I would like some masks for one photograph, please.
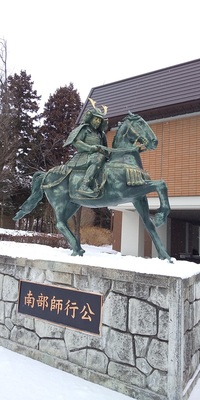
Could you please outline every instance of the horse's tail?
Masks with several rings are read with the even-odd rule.
[[[24,202],[17,213],[13,219],[14,220],[18,220],[22,218],[33,210],[42,198],[44,193],[44,191],[42,187],[42,182],[46,173],[41,171],[37,171],[33,176],[32,185],[32,190],[31,194],[28,199]]]

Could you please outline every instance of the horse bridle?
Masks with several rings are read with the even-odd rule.
[[[135,142],[134,140],[134,145],[136,145],[138,141],[142,147],[143,144],[145,147],[145,149],[141,149],[140,151],[144,151],[147,150],[146,145],[148,143],[147,139],[144,138],[136,132],[132,126],[131,121],[128,121],[127,126],[127,128],[123,136],[128,136],[128,133],[130,129],[131,131],[136,137]]]

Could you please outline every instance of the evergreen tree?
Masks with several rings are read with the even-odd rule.
[[[8,77],[6,88],[6,106],[9,111],[10,121],[7,131],[7,137],[10,138],[10,144],[15,154],[14,162],[12,166],[12,192],[10,192],[11,203],[13,208],[17,209],[25,199],[29,196],[30,192],[31,175],[38,169],[34,162],[32,155],[34,153],[37,140],[36,134],[39,127],[39,107],[38,103],[41,97],[37,95],[37,91],[33,89],[33,83],[30,75],[27,75],[26,71],[21,71],[19,75],[17,74]]]
[[[78,93],[71,82],[69,86],[59,87],[54,94],[50,96],[44,107],[44,111],[42,115],[43,123],[39,131],[40,135],[40,153],[41,157],[40,162],[41,167],[46,170],[52,167],[66,162],[70,158],[73,153],[72,148],[63,148],[63,142],[68,136],[71,131],[75,126],[76,120],[81,109],[82,104]]]
[[[7,87],[9,99],[9,105],[13,115],[12,122],[12,136],[18,138],[18,148],[16,156],[16,172],[19,172],[21,176],[26,176],[33,173],[36,168],[31,157],[31,152],[37,141],[36,134],[39,126],[38,122],[39,118],[39,105],[38,103],[41,97],[37,95],[37,91],[33,89],[33,83],[30,75],[27,75],[26,71],[21,71],[20,75],[14,74],[14,76],[9,76],[8,79]]]
[[[10,200],[12,195],[14,191],[15,183],[14,175],[15,171],[15,163],[17,150],[19,145],[17,137],[13,133],[13,112],[10,106],[9,99],[8,87],[7,74],[7,44],[4,39],[0,39],[0,226],[3,226],[3,218],[5,213],[8,213],[12,204]]]

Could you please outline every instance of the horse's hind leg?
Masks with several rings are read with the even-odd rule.
[[[149,213],[149,209],[148,202],[146,196],[143,196],[134,201],[133,203],[136,209],[140,215],[142,219],[146,229],[152,240],[154,244],[158,254],[159,259],[167,259],[171,262],[172,262],[170,257],[160,239],[156,231],[154,224],[151,220]]]
[[[73,251],[71,256],[75,256],[77,255],[81,256],[84,254],[85,250],[81,247],[80,242],[71,231],[68,226],[67,224],[67,220],[72,216],[73,216],[76,211],[80,208],[80,205],[77,205],[73,203],[68,202],[62,209],[60,207],[55,210],[57,223],[56,224],[57,229],[62,233],[65,238],[68,242],[70,246]]]

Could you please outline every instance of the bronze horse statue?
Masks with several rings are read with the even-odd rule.
[[[166,183],[162,180],[151,180],[148,174],[143,168],[140,153],[149,149],[156,149],[158,141],[154,133],[148,124],[139,116],[129,112],[128,116],[121,122],[114,137],[112,148],[106,148],[110,155],[101,172],[101,182],[97,198],[88,198],[77,194],[77,189],[80,185],[84,174],[84,170],[70,170],[67,164],[52,168],[47,172],[38,171],[33,175],[32,186],[32,192],[30,196],[22,205],[13,220],[20,219],[33,210],[42,198],[44,193],[55,212],[57,229],[62,233],[73,251],[72,255],[77,255],[82,256],[84,251],[79,241],[71,231],[67,224],[67,220],[76,213],[81,206],[92,208],[109,207],[124,203],[132,202],[139,214],[147,231],[151,238],[154,244],[160,259],[167,259],[171,261],[170,257],[160,239],[156,229],[164,223],[170,211]],[[160,206],[153,218],[150,216],[148,203],[146,195],[153,192],[157,192],[160,202]]]

